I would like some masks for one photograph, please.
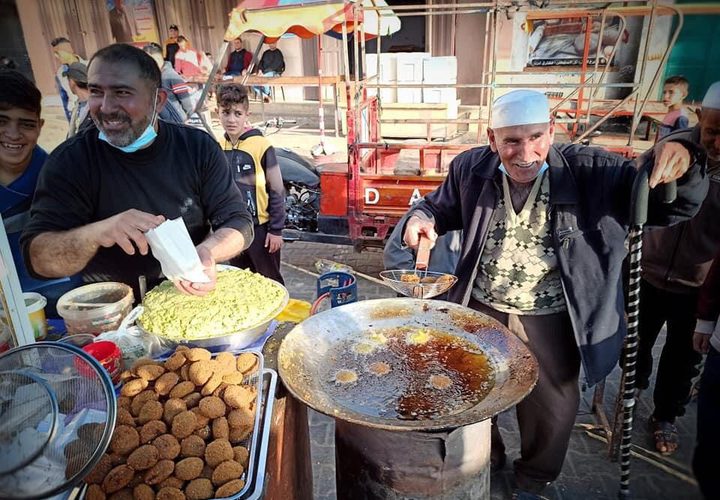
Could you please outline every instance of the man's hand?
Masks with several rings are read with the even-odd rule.
[[[707,354],[709,350],[711,334],[707,334],[695,331],[693,337],[693,346],[696,351],[702,354]]]
[[[264,247],[267,248],[269,253],[274,253],[278,251],[282,248],[283,244],[283,240],[282,236],[278,235],[274,235],[269,233],[267,233]]]
[[[197,249],[201,262],[203,265],[205,273],[211,281],[204,283],[194,283],[184,280],[180,280],[174,283],[177,289],[188,295],[203,296],[207,294],[215,288],[217,275],[215,261],[210,251],[206,247],[199,246]]]
[[[417,212],[411,216],[406,224],[403,240],[408,247],[415,250],[417,249],[419,242],[420,236],[425,236],[429,238],[431,242],[431,248],[433,247],[437,238],[437,234],[435,230],[434,223],[424,212]]]
[[[134,255],[137,249],[141,255],[147,255],[149,248],[147,240],[144,233],[163,223],[166,219],[161,215],[154,215],[134,209],[131,209],[96,223],[92,224],[92,239],[100,246],[107,248],[117,245],[121,247],[123,251],[129,255]]]
[[[654,188],[659,184],[671,182],[678,179],[684,175],[690,167],[691,163],[691,156],[688,150],[682,144],[675,142],[668,142],[659,145],[655,155],[655,161],[652,172],[649,179],[649,184],[650,188]]]

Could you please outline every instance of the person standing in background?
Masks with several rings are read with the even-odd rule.
[[[706,354],[703,372],[700,381],[697,410],[697,434],[692,466],[701,491],[706,499],[709,500],[720,491],[720,477],[717,473],[716,454],[720,446],[720,430],[717,425],[720,417],[720,346],[720,253],[715,259],[700,292],[697,311],[697,320],[693,340],[694,349],[701,355]]]
[[[177,38],[179,49],[175,56],[175,60],[174,69],[185,78],[189,78],[208,74],[211,69],[211,66],[206,56],[201,52],[190,47],[188,40],[182,35]]]
[[[663,93],[662,97],[663,103],[669,109],[658,129],[658,140],[677,130],[688,128],[689,124],[688,111],[684,104],[684,99],[688,96],[689,84],[688,80],[681,76],[671,76],[665,80],[663,87]]]
[[[163,120],[178,123],[186,123],[188,117],[192,112],[195,104],[192,95],[193,91],[190,85],[174,70],[169,61],[163,59],[162,54],[162,48],[157,44],[151,43],[143,47],[143,51],[150,55],[157,64],[161,71],[161,79],[162,87],[166,92],[168,97],[167,102],[158,116]]]
[[[242,195],[254,222],[254,239],[246,251],[230,260],[230,264],[256,272],[280,283],[284,283],[280,270],[281,249],[283,245],[282,232],[285,220],[285,191],[280,169],[274,149],[269,140],[249,123],[249,101],[246,87],[232,83],[218,87],[217,93],[220,118],[225,134],[222,145],[232,176]]]
[[[70,65],[65,75],[68,79],[71,92],[76,96],[77,100],[72,112],[67,139],[85,130],[94,126],[92,119],[89,115],[87,103],[89,97],[89,93],[87,79],[87,66],[82,63],[78,62]]]
[[[177,25],[171,24],[168,29],[169,36],[164,42],[164,59],[170,63],[174,68],[175,60],[175,55],[179,49],[179,45],[177,41],[179,34],[179,30]]]
[[[112,35],[116,42],[121,43],[132,43],[134,40],[134,36],[139,33],[136,26],[132,7],[126,7],[123,0],[114,0],[114,7],[108,11],[109,19]]]
[[[65,114],[66,118],[69,123],[71,116],[71,111],[75,104],[76,99],[70,88],[68,80],[64,73],[68,70],[70,64],[77,62],[88,63],[76,54],[69,39],[65,37],[57,37],[50,42],[55,57],[60,63],[55,76],[56,87],[59,93]]]
[[[705,280],[715,254],[720,250],[720,225],[717,218],[720,213],[720,81],[712,84],[706,93],[699,111],[699,122],[694,128],[677,131],[667,136],[665,140],[678,141],[703,146],[702,158],[709,178],[709,190],[697,214],[692,218],[669,227],[649,228],[643,236],[642,271],[641,276],[636,388],[642,390],[649,388],[653,367],[653,349],[663,325],[667,325],[665,342],[658,365],[653,396],[653,412],[649,420],[649,428],[657,451],[665,456],[674,453],[679,445],[679,432],[674,420],[684,414],[693,379],[698,373],[697,366],[701,357],[693,348],[692,339],[695,326],[695,310],[700,289]]]

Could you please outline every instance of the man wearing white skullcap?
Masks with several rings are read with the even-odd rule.
[[[624,261],[631,191],[637,170],[634,162],[600,148],[577,145],[553,145],[555,128],[546,96],[533,90],[516,90],[503,95],[493,102],[489,146],[475,148],[456,156],[442,185],[420,202],[405,226],[404,241],[415,249],[422,234],[433,240],[448,231],[462,229],[466,238],[455,273],[460,278],[449,294],[449,299],[494,317],[524,339],[537,359],[540,371],[537,386],[516,408],[521,438],[521,457],[514,462],[518,498],[535,498],[561,471],[579,401],[578,380],[581,362],[589,385],[602,380],[617,364],[625,333],[621,270]],[[651,187],[677,179],[678,200],[665,206],[658,196],[651,196],[648,223],[655,226],[671,224],[694,216],[708,188],[704,170],[695,160],[698,149],[686,141],[667,141],[647,153],[643,167],[649,171]],[[494,468],[502,467],[505,461],[504,446],[497,426],[493,426],[491,462]]]
[[[649,388],[653,367],[652,350],[663,325],[667,323],[666,338],[658,365],[653,397],[654,408],[649,424],[657,451],[666,455],[673,453],[679,445],[679,433],[674,420],[684,414],[693,379],[697,374],[702,352],[708,352],[710,335],[714,331],[705,324],[698,325],[698,333],[694,335],[696,319],[695,312],[700,288],[705,280],[713,259],[720,249],[720,225],[718,219],[720,212],[720,82],[715,82],[708,89],[698,113],[699,121],[695,127],[670,134],[665,139],[686,141],[704,146],[710,187],[697,216],[673,226],[645,232],[643,240],[642,278],[636,387],[641,390]]]

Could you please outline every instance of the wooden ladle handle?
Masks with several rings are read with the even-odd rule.
[[[430,260],[431,240],[426,236],[422,236],[421,234],[417,251],[415,269],[417,270],[426,271],[428,268],[429,258]]]

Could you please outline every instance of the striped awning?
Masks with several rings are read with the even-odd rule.
[[[287,32],[303,38],[309,38],[325,33],[332,35],[342,33],[342,24],[346,24],[349,34],[354,31],[355,14],[352,9],[356,2],[337,0],[315,1],[291,0],[241,0],[230,14],[230,22],[224,37],[226,41],[232,40],[247,32],[261,33],[270,41],[276,40]],[[358,10],[358,21],[363,23],[366,38],[389,35],[400,29],[400,19],[389,8],[380,10]],[[387,7],[385,0],[362,0],[363,6]]]

